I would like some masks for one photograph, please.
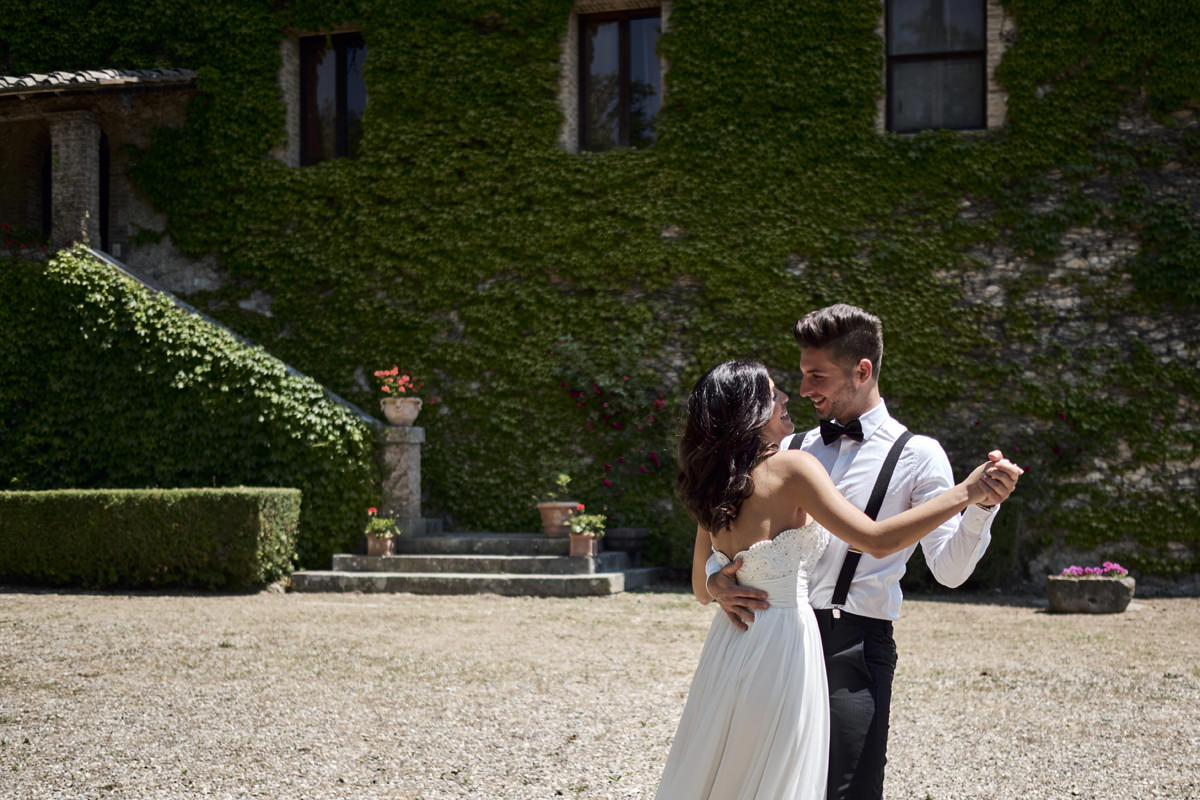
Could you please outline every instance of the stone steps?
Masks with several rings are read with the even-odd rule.
[[[639,568],[618,572],[571,575],[551,575],[419,573],[324,571],[308,571],[295,573],[292,577],[292,591],[315,592],[409,593],[434,595],[477,594],[487,593],[510,596],[573,597],[608,595],[649,585],[661,577],[659,568]]]
[[[478,532],[474,533],[459,533],[420,537],[402,536],[394,540],[394,550],[399,555],[426,554],[460,555],[470,554],[479,555],[546,555],[567,557],[570,549],[568,537],[552,538],[540,533],[495,533]]]
[[[507,533],[472,533],[400,538],[395,541],[395,556],[334,555],[332,569],[295,572],[290,580],[293,592],[399,592],[437,595],[490,593],[512,596],[571,597],[607,595],[648,585],[665,577],[665,569],[632,567],[629,553],[604,550],[596,557],[569,557],[569,540],[537,534]]]
[[[557,575],[622,571],[630,566],[627,554],[601,552],[597,558],[576,558],[552,555],[512,555],[436,554],[373,556],[338,554],[333,557],[332,571],[349,572],[448,573],[552,574]]]

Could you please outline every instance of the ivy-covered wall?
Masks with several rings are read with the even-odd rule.
[[[1196,331],[1200,298],[1198,206],[1200,19],[1169,0],[1008,1],[1017,32],[996,75],[1008,91],[1008,124],[989,133],[878,134],[875,119],[882,66],[879,0],[676,1],[660,49],[669,67],[658,142],[649,149],[575,155],[559,149],[558,63],[572,0],[284,2],[149,0],[145,3],[0,0],[0,68],[9,74],[60,68],[182,66],[201,71],[185,127],[160,131],[134,167],[137,184],[167,216],[166,231],[189,255],[215,254],[229,278],[224,289],[189,299],[353,401],[371,405],[370,371],[397,363],[442,399],[423,414],[426,509],[463,528],[534,529],[532,498],[559,469],[572,473],[579,500],[663,532],[651,556],[685,562],[691,531],[670,500],[673,438],[681,396],[702,370],[729,356],[765,360],[785,388],[799,379],[791,323],[808,309],[840,300],[864,305],[885,319],[887,351],[881,386],[894,413],[914,429],[940,437],[960,470],[996,445],[1031,468],[997,525],[997,541],[980,574],[987,581],[1020,572],[1045,551],[1113,554],[1148,572],[1198,571],[1195,481],[1200,470]],[[266,157],[284,136],[284,109],[276,81],[280,42],[289,30],[318,31],[359,24],[366,40],[367,114],[361,155],[296,169]],[[1133,241],[1128,257],[1104,262],[1090,281],[1059,275],[1079,230]],[[271,295],[272,318],[239,309],[235,301],[253,288]],[[1111,332],[1103,341],[1057,338],[1065,311],[1074,325]],[[1142,336],[1160,320],[1167,326],[1166,344]],[[798,397],[792,409],[801,426],[812,420]]]

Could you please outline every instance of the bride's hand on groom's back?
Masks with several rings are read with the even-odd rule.
[[[748,623],[753,622],[755,611],[765,609],[770,605],[766,602],[767,593],[761,590],[742,586],[737,582],[736,573],[742,564],[742,559],[737,559],[709,577],[706,586],[710,596],[723,610],[734,626],[742,630],[748,630]]]

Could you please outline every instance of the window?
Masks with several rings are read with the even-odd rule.
[[[621,146],[645,147],[655,142],[655,123],[661,105],[662,87],[660,64],[656,50],[661,28],[661,12],[658,8],[579,16],[579,149],[598,151]]]
[[[306,165],[337,157],[356,155],[362,135],[362,116],[367,101],[362,72],[366,49],[361,33],[346,33],[329,36],[304,37],[300,39],[300,69],[301,163]]]
[[[899,132],[912,132],[930,128],[974,129],[987,127],[987,17],[986,0],[887,0],[886,14],[887,96],[887,130]]]

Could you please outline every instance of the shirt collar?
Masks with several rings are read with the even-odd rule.
[[[862,428],[864,441],[870,438],[890,417],[886,407],[886,404],[881,397],[879,404],[863,414],[858,419]]]

